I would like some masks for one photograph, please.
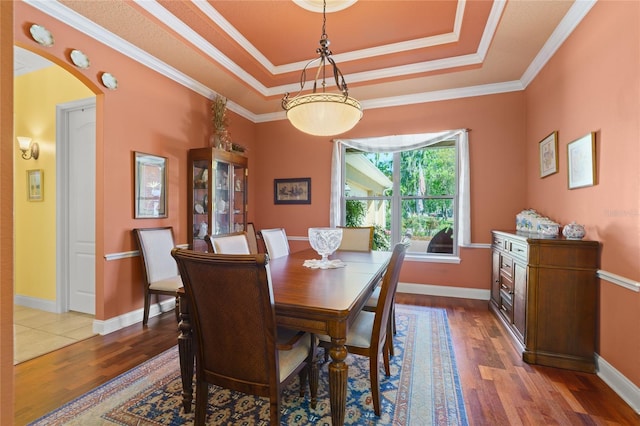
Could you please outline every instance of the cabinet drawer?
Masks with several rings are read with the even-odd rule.
[[[513,273],[513,259],[507,256],[501,256],[500,263],[500,273],[509,277],[512,277]]]
[[[510,298],[505,297],[505,295],[501,292],[500,302],[499,307],[501,313],[507,318],[509,323],[513,323],[513,309],[512,302]]]
[[[509,241],[507,249],[510,254],[526,262],[528,259],[528,245],[526,244],[514,241]]]
[[[494,234],[493,237],[493,241],[492,243],[495,248],[502,250],[508,250],[508,242],[507,238]]]

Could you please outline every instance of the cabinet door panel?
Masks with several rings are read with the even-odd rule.
[[[521,340],[524,342],[525,338],[526,323],[527,285],[527,271],[526,267],[517,262],[513,262],[514,286],[513,308],[514,314],[513,323],[517,334],[519,334]]]

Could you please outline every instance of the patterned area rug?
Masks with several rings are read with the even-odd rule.
[[[380,376],[382,412],[380,417],[375,417],[371,400],[368,359],[355,355],[348,356],[349,377],[345,424],[353,425],[468,425],[467,418],[455,361],[446,311],[442,309],[396,305],[397,333],[394,339],[395,355],[391,360],[391,377],[385,377],[382,364]],[[173,425],[193,424],[193,413],[184,414],[181,409],[181,386],[177,348],[176,346],[56,410],[35,421],[32,425]],[[216,425],[269,425],[269,399],[250,396],[210,386],[207,424]],[[328,391],[328,363],[321,364],[317,408],[312,410],[309,405],[309,394],[302,398],[298,396],[299,383],[297,377],[283,390],[281,423],[287,425],[331,425]]]

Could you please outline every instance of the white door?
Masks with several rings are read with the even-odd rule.
[[[67,132],[68,176],[67,182],[68,244],[68,261],[69,310],[91,314],[95,314],[95,211],[96,139],[96,113],[94,100],[93,105],[85,106],[66,111]]]

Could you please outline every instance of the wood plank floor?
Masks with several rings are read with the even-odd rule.
[[[400,294],[396,296],[397,303],[442,307],[447,310],[469,423],[475,425],[640,425],[640,417],[600,379],[596,375],[530,365],[523,362],[503,329],[488,310],[486,301]],[[15,366],[15,425],[24,425],[176,344],[177,328],[174,314],[166,313],[159,317],[151,318],[147,329],[138,324],[105,336],[97,336]]]

